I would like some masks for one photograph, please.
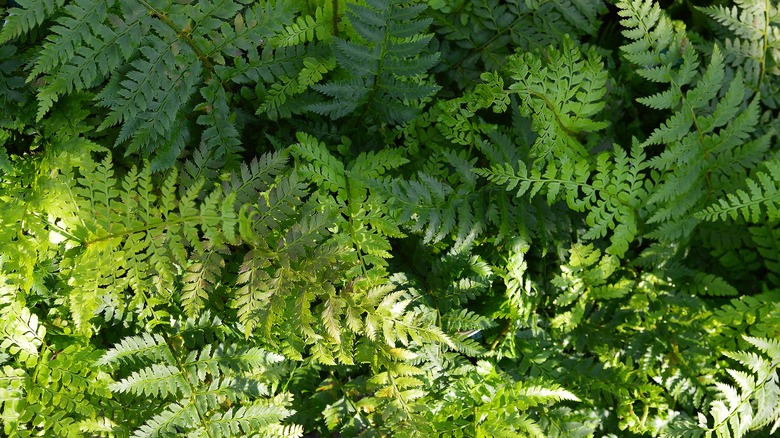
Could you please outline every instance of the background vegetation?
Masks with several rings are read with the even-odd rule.
[[[766,436],[780,426],[780,149],[777,145],[780,74],[780,13],[773,1],[430,0],[426,2],[379,0],[2,0],[0,40],[0,412],[4,436],[86,437],[383,436],[413,437]]]

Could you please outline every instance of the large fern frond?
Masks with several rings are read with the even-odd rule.
[[[337,37],[333,39],[334,54],[346,77],[323,84],[317,84],[313,88],[329,98],[324,102],[310,105],[309,110],[338,119],[361,108],[361,118],[369,116],[378,122],[397,124],[409,121],[418,113],[417,103],[437,90],[436,86],[431,85],[422,79],[438,58],[437,54],[428,53],[428,46],[432,36],[423,33],[430,23],[430,19],[417,19],[418,15],[427,7],[423,4],[404,4],[391,0],[373,0],[365,6],[349,4],[348,18],[356,32],[366,43],[345,40]]]
[[[710,60],[703,72],[699,74],[699,56],[683,31],[673,27],[669,18],[654,2],[643,0],[618,2],[624,28],[623,34],[633,42],[621,47],[625,57],[636,65],[636,73],[648,80],[662,84],[668,88],[653,95],[639,99],[641,103],[657,109],[667,109],[673,112],[645,141],[644,145],[665,145],[663,152],[651,160],[651,167],[665,173],[664,181],[656,185],[648,200],[650,211],[648,223],[660,225],[647,235],[661,240],[686,239],[698,223],[691,216],[703,207],[709,192],[718,192],[738,172],[753,164],[753,157],[759,155],[768,148],[768,134],[750,141],[751,134],[755,132],[759,117],[758,99],[748,100],[743,78],[738,71],[731,80],[727,82],[724,58],[718,45],[713,46]]]
[[[141,422],[130,426],[136,428],[132,436],[143,437],[167,436],[172,433],[189,431],[196,436],[232,436],[239,431],[246,433],[262,430],[272,425],[277,425],[292,413],[287,407],[289,400],[285,397],[263,398],[269,393],[265,382],[276,380],[272,368],[282,361],[283,357],[258,348],[219,343],[187,340],[186,331],[196,328],[200,330],[217,328],[222,322],[205,315],[199,319],[173,324],[181,331],[170,339],[147,336],[125,338],[96,362],[100,366],[110,366],[119,373],[129,364],[142,364],[139,368],[109,386],[118,397],[146,397],[151,407],[134,408],[139,415],[152,414],[149,418],[140,418]]]
[[[52,228],[73,248],[61,263],[61,267],[78,286],[72,289],[71,302],[74,319],[79,330],[89,330],[89,323],[104,296],[127,305],[136,304],[146,308],[150,316],[154,315],[155,300],[148,301],[152,295],[168,298],[173,294],[180,267],[188,265],[188,248],[203,248],[203,241],[210,248],[235,240],[236,232],[235,192],[225,196],[218,187],[201,201],[196,200],[201,193],[202,181],[177,194],[176,172],[172,172],[164,181],[160,190],[154,188],[149,165],[139,170],[133,169],[121,179],[115,178],[108,157],[99,163],[86,159],[79,163],[77,184],[69,183],[77,176],[72,168],[63,168],[60,175],[52,180],[48,213],[62,220]],[[126,286],[135,291],[128,303],[124,298]],[[99,260],[112,260],[112,264],[102,264]]]

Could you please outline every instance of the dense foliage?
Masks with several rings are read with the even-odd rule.
[[[780,10],[774,1],[526,0],[0,0],[0,384],[0,413],[3,436],[230,437],[234,436],[563,437],[615,436],[725,437],[766,436],[780,427],[780,149]]]

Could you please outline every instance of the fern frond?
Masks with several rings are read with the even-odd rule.
[[[433,36],[421,33],[430,25],[431,19],[416,19],[427,6],[423,4],[402,4],[389,0],[381,0],[365,5],[349,4],[347,17],[359,36],[365,40],[366,44],[333,37],[333,47],[336,60],[346,73],[346,78],[315,85],[314,89],[325,95],[333,98],[323,102],[310,105],[309,110],[338,119],[362,107],[361,119],[367,115],[379,122],[397,124],[410,121],[417,113],[416,103],[436,91],[437,87],[420,80],[437,61],[438,54],[425,53]]]
[[[260,62],[256,55],[258,43],[283,30],[283,22],[293,16],[293,5],[288,2],[259,2],[250,6],[243,2],[224,0],[210,3],[120,2],[113,0],[75,0],[68,3],[58,0],[46,0],[42,2],[21,2],[22,8],[14,8],[0,37],[5,40],[25,34],[51,15],[57,20],[43,46],[35,50],[28,81],[40,77],[41,86],[37,87],[39,120],[65,95],[98,88],[96,99],[110,111],[100,125],[100,131],[119,124],[115,145],[127,143],[127,152],[149,157],[155,169],[170,168],[193,133],[181,117],[191,113],[193,107],[206,109],[208,115],[199,117],[197,122],[203,126],[202,141],[218,155],[234,154],[238,148],[237,141],[238,134],[231,122],[226,108],[220,101],[223,97],[216,88],[240,75],[233,67],[226,67],[228,57],[241,69],[255,69]],[[206,101],[197,106],[199,87]],[[216,143],[215,139],[228,140],[223,144]]]
[[[177,403],[171,403],[160,413],[151,418],[143,425],[139,428],[135,430],[132,436],[134,438],[152,438],[165,436],[176,433],[180,427],[185,426],[197,420],[198,414],[194,405],[183,406]]]
[[[286,27],[280,34],[275,36],[270,42],[275,47],[281,47],[292,46],[313,41],[315,37],[323,28],[327,28],[328,23],[319,22],[311,15],[297,17],[295,21]],[[319,7],[317,12],[322,11]]]
[[[398,222],[407,225],[412,232],[424,232],[424,242],[439,242],[453,232],[457,233],[457,240],[459,245],[466,243],[480,234],[484,225],[478,220],[470,204],[467,193],[460,191],[456,192],[447,182],[419,171],[415,180],[387,179],[379,181],[371,186],[384,194],[391,204],[395,205],[399,209],[392,212]]]
[[[42,24],[48,18],[55,14],[66,2],[66,0],[19,0],[15,2],[18,7],[14,7],[9,10],[2,28],[0,31],[0,44],[6,43],[10,40],[19,36]]]
[[[191,376],[197,376],[199,380],[205,381],[207,373],[217,377],[222,374],[230,375],[233,373],[250,372],[259,374],[264,372],[274,364],[284,360],[283,356],[268,352],[258,347],[244,348],[231,345],[218,344],[214,346],[208,344],[198,352],[192,351],[186,359],[182,362],[182,366],[188,371]]]
[[[757,171],[754,177],[746,180],[747,190],[738,190],[733,193],[729,193],[716,203],[696,214],[698,218],[711,221],[743,218],[748,222],[759,223],[764,220],[773,221],[780,218],[780,161],[766,161],[765,165],[768,172]]]
[[[174,396],[178,394],[185,396],[189,396],[189,388],[185,383],[183,376],[177,367],[169,365],[153,364],[150,367],[142,369],[133,373],[129,376],[109,386],[112,391],[130,393],[141,396],[150,396],[166,398],[170,394]]]
[[[611,237],[612,245],[606,250],[611,254],[622,256],[638,233],[639,221],[639,212],[647,197],[643,172],[648,167],[644,155],[636,141],[630,158],[620,147],[614,147],[614,164],[609,163],[610,156],[601,155],[597,162],[597,172],[592,183],[583,187],[585,209],[589,211],[585,222],[591,227],[582,237],[589,239],[605,236],[610,229],[614,233]]]
[[[149,154],[153,141],[158,138],[165,138],[172,134],[172,129],[176,116],[195,91],[198,84],[201,80],[202,64],[198,58],[186,51],[176,54],[172,46],[161,39],[151,39],[148,45],[141,48],[142,57],[132,62],[125,78],[116,87],[109,85],[98,96],[101,105],[110,109],[110,113],[98,129],[105,129],[118,123],[124,122],[115,143],[120,144],[132,139],[127,153],[144,152],[145,156]],[[177,150],[174,156],[179,155]]]
[[[280,151],[265,154],[252,160],[249,164],[242,163],[238,172],[231,173],[230,178],[222,184],[224,194],[234,194],[238,205],[243,205],[257,200],[261,193],[268,191],[277,176],[281,174],[286,168],[288,158],[288,154],[284,151]]]
[[[114,178],[109,157],[99,164],[87,159],[80,163],[78,184],[72,186],[67,182],[72,176],[73,169],[62,169],[63,177],[54,179],[50,197],[63,196],[66,201],[52,202],[50,214],[65,218],[59,228],[67,231],[71,237],[70,244],[78,248],[63,259],[60,267],[80,285],[72,290],[70,297],[73,312],[80,330],[88,330],[89,323],[103,296],[107,295],[125,305],[135,302],[154,314],[153,308],[146,308],[150,302],[146,295],[151,293],[167,299],[175,288],[180,267],[188,267],[188,248],[215,247],[235,240],[236,216],[233,205],[236,193],[224,197],[219,189],[210,192],[201,203],[196,199],[201,193],[202,182],[192,185],[177,199],[177,173],[172,171],[159,190],[153,186],[149,166],[144,167],[140,172],[133,169],[120,180]],[[128,303],[124,301],[124,290],[129,285],[134,292]],[[100,264],[101,259],[113,260],[114,264]]]
[[[209,419],[208,426],[209,436],[229,438],[241,432],[246,435],[264,431],[264,436],[280,436],[301,437],[303,432],[298,425],[291,425],[284,427],[278,424],[292,413],[284,407],[269,405],[261,402],[248,406],[244,406],[234,410],[230,409]]]
[[[666,146],[665,150],[651,161],[652,167],[665,172],[664,182],[656,185],[647,201],[651,212],[647,223],[660,224],[657,229],[647,233],[649,237],[670,241],[688,238],[698,223],[696,219],[709,219],[716,216],[728,204],[710,207],[712,211],[696,212],[704,208],[709,193],[719,190],[721,185],[728,187],[735,174],[751,164],[748,158],[752,155],[757,158],[766,144],[766,137],[749,141],[758,124],[759,117],[757,97],[748,103],[744,81],[739,71],[733,75],[733,80],[727,81],[725,60],[719,46],[714,44],[709,63],[702,74],[698,75],[698,55],[682,30],[674,29],[668,17],[655,5],[648,1],[637,0],[618,3],[625,28],[623,33],[635,42],[622,47],[626,57],[637,65],[637,73],[648,79],[669,85],[669,89],[639,101],[652,107],[669,109],[674,112],[645,140],[644,145],[661,144]],[[744,160],[734,160],[734,154],[743,155]],[[728,87],[720,99],[721,91],[727,83]]]
[[[235,330],[227,332],[225,342],[203,336],[193,336],[187,332],[216,329],[222,322],[205,314],[198,320],[174,321],[170,339],[157,335],[153,339],[150,335],[125,338],[98,361],[98,365],[113,364],[116,372],[122,372],[128,365],[152,362],[148,366],[132,371],[128,376],[108,386],[117,396],[144,397],[154,408],[148,411],[143,407],[128,407],[136,416],[130,416],[133,436],[144,437],[167,436],[171,434],[188,433],[192,436],[233,436],[239,433],[249,434],[263,431],[269,427],[281,427],[280,422],[293,413],[287,407],[290,401],[284,393],[270,399],[265,397],[269,392],[264,382],[277,382],[280,376],[271,368],[283,361],[283,357],[254,346],[240,346],[237,342]],[[159,346],[166,354],[149,354]]]
[[[40,74],[52,71],[65,63],[70,58],[74,56],[77,48],[85,44],[85,39],[90,36],[90,25],[94,23],[102,23],[106,20],[108,11],[113,4],[114,0],[81,0],[69,4],[65,9],[67,13],[58,18],[57,25],[53,27],[54,34],[43,46],[29,77],[34,78]],[[39,118],[44,114],[39,111]]]
[[[303,133],[297,133],[298,143],[292,146],[292,151],[301,158],[311,163],[301,167],[301,173],[311,179],[316,183],[329,191],[336,192],[345,190],[347,186],[344,164],[331,154],[328,150],[324,142],[320,142],[310,135]],[[347,198],[346,194],[342,194],[342,198]]]
[[[675,50],[674,42],[677,37],[671,21],[661,9],[657,3],[651,0],[631,0],[617,2],[618,14],[623,17],[620,23],[625,28],[622,35],[634,41],[622,47],[625,56],[636,65],[646,68],[654,68],[660,65],[667,65],[676,63],[682,52]]]
[[[520,110],[522,115],[527,116],[533,115],[532,127],[538,136],[532,149],[532,157],[547,162],[554,156],[577,158],[587,157],[588,153],[576,137],[582,133],[593,132],[606,128],[607,123],[594,119],[604,107],[607,74],[603,67],[600,57],[591,49],[584,58],[579,48],[569,39],[565,37],[561,50],[550,48],[544,56],[540,53],[521,56],[517,55],[509,59],[509,70],[511,77],[517,82],[509,86],[509,90],[517,93],[521,100]]]
[[[201,88],[201,92],[204,102],[197,106],[195,110],[201,110],[206,113],[197,117],[197,123],[204,127],[201,137],[201,142],[210,155],[209,159],[216,161],[229,159],[231,155],[236,154],[242,150],[239,133],[235,126],[235,115],[230,112],[228,96],[222,84],[214,80],[211,84]],[[200,176],[196,174],[195,179]]]
[[[574,0],[553,0],[556,9],[565,20],[585,34],[594,35],[598,29],[599,17],[600,13],[603,13],[603,4],[599,2],[582,2]],[[542,4],[545,2],[538,2]]]
[[[701,108],[716,96],[722,85],[725,75],[722,56],[718,47],[713,48],[712,60],[705,73],[697,83],[695,87],[685,94],[685,103],[694,108]],[[682,111],[678,111],[654,131],[644,144],[651,144],[672,143],[680,140],[689,133],[691,127],[696,120],[687,113]],[[737,112],[732,105],[728,110]],[[717,126],[708,126],[708,131]],[[680,95],[677,91],[674,95]],[[737,98],[743,96],[733,96]],[[737,105],[742,103],[737,101]]]
[[[749,368],[750,373],[728,368],[728,373],[736,383],[737,387],[722,383],[715,383],[723,399],[713,401],[710,408],[710,414],[714,421],[713,427],[705,429],[714,432],[719,436],[731,436],[739,438],[746,435],[750,431],[760,429],[773,423],[772,433],[780,426],[780,389],[777,369],[780,364],[780,342],[774,339],[759,338],[743,335],[745,341],[764,355],[760,355],[750,351],[726,352],[727,356],[737,361],[743,366]]]
[[[272,424],[266,428],[268,435],[275,438],[302,438],[304,435],[304,429],[302,425],[278,425]]]
[[[39,323],[39,319],[37,314],[33,313],[26,307],[19,309],[12,308],[8,309],[3,309],[3,313],[14,320],[5,322],[2,326],[3,332],[3,339],[0,343],[0,348],[8,353],[17,357],[19,362],[31,368],[35,366],[39,359],[41,346],[43,345],[46,334],[46,329],[45,325]]]
[[[181,291],[181,299],[184,310],[188,317],[196,317],[204,306],[205,302],[214,291],[225,264],[223,256],[228,252],[225,248],[218,248],[214,250],[208,250],[204,253],[200,254],[191,265],[187,267],[187,271],[182,280],[184,284]]]
[[[565,400],[574,401],[581,401],[578,397],[565,389],[549,384],[543,385],[524,385],[515,393],[518,397],[526,406],[521,405],[521,409],[532,406]]]
[[[237,298],[235,305],[239,308],[239,315],[246,315],[242,317],[250,324],[248,328],[251,330],[255,323],[252,316],[253,313],[264,306],[269,302],[272,292],[265,290],[267,282],[271,279],[265,269],[270,266],[270,262],[254,254],[251,250],[244,256],[244,261],[240,267],[237,282],[239,288],[236,294]]]
[[[770,95],[774,88],[766,79],[768,74],[777,75],[775,66],[777,61],[772,53],[780,46],[780,38],[777,31],[779,23],[777,17],[777,6],[771,2],[745,1],[740,1],[730,7],[719,5],[698,8],[704,13],[733,33],[734,37],[725,39],[724,50],[728,63],[743,71],[748,82],[753,88],[765,94],[764,98],[769,102],[774,98]]]
[[[766,224],[754,226],[749,228],[751,238],[763,260],[764,267],[768,272],[768,280],[776,285],[780,279],[780,257],[778,257],[778,237],[780,237],[780,231],[774,222],[771,222]]]
[[[523,162],[518,162],[516,171],[510,164],[495,165],[489,169],[474,169],[475,173],[498,185],[503,185],[507,191],[517,191],[515,196],[523,196],[527,194],[532,198],[538,194],[546,192],[547,203],[552,204],[562,199],[566,201],[569,207],[577,211],[588,211],[586,222],[590,229],[582,236],[586,239],[593,239],[605,236],[609,231],[613,232],[609,253],[621,256],[627,251],[629,243],[634,240],[638,231],[638,214],[648,194],[644,186],[644,172],[647,167],[644,153],[636,141],[630,158],[620,147],[615,147],[614,158],[607,154],[600,154],[596,164],[596,171],[591,175],[586,162],[579,162],[576,168],[566,161],[560,170],[551,164],[544,173],[532,168],[530,174]]]
[[[104,354],[96,364],[99,366],[114,365],[115,366],[124,363],[131,363],[140,359],[144,361],[152,360],[155,361],[165,361],[171,365],[174,361],[165,344],[165,340],[159,334],[153,335],[147,333],[141,336],[134,336],[125,338]]]
[[[39,117],[63,96],[77,90],[89,89],[104,81],[107,75],[117,70],[131,56],[133,48],[138,45],[142,37],[142,14],[137,14],[127,21],[122,21],[114,29],[98,22],[92,26],[94,34],[89,36],[90,44],[82,42],[53,39],[51,49],[66,53],[66,59],[60,59],[58,63],[48,59],[45,47],[32,75],[51,72],[57,72],[49,83],[38,92],[39,105]],[[64,8],[73,14],[76,20],[85,19],[73,11],[72,6]],[[63,25],[70,25],[74,22],[68,22]]]

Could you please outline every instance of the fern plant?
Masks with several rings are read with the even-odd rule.
[[[736,219],[740,217],[747,221],[757,223],[763,220],[774,221],[778,218],[777,207],[778,190],[776,181],[780,181],[780,167],[774,160],[764,163],[769,173],[757,171],[755,179],[749,179],[745,181],[748,191],[738,190],[734,193],[729,193],[717,203],[698,213],[699,217],[706,220],[715,220]]]
[[[220,189],[212,192],[200,203],[197,199],[203,182],[190,187],[179,200],[176,190],[176,171],[172,172],[164,181],[159,194],[155,193],[149,166],[139,171],[133,168],[120,182],[114,178],[109,155],[100,162],[92,161],[90,157],[66,164],[49,180],[45,214],[59,220],[51,225],[55,240],[73,247],[60,261],[60,268],[70,284],[62,286],[71,290],[67,305],[71,310],[76,329],[85,332],[92,331],[91,320],[103,301],[139,309],[142,319],[149,315],[153,321],[161,321],[168,313],[159,306],[172,298],[180,266],[188,266],[188,246],[201,253],[235,240],[237,216],[233,206],[237,193],[224,197]],[[104,264],[99,260],[112,260],[114,264]],[[133,291],[130,297],[126,296],[126,287]],[[78,166],[79,178],[73,166]]]
[[[36,55],[28,80],[40,79],[43,83],[37,91],[38,108],[37,119],[41,120],[62,97],[77,91],[99,89],[95,97],[99,105],[109,110],[98,131],[123,123],[115,136],[115,145],[126,144],[127,153],[140,152],[145,156],[155,155],[151,164],[157,168],[170,167],[188,140],[191,128],[180,115],[189,114],[190,101],[199,100],[197,91],[217,82],[216,90],[209,90],[204,97],[208,103],[211,95],[224,95],[223,81],[231,80],[232,69],[220,69],[227,59],[244,58],[242,54],[257,50],[257,41],[273,37],[291,15],[291,10],[281,2],[277,4],[266,3],[247,6],[247,2],[232,2],[181,4],[164,1],[141,2],[86,0],[66,4],[62,2],[24,3],[10,11],[7,25],[0,36],[0,43],[28,32],[50,16],[56,17],[56,24]],[[236,153],[226,144],[209,141],[209,149],[224,149],[221,153]],[[207,113],[228,108],[223,104],[207,104]],[[231,118],[230,112],[216,114],[216,119],[222,123]],[[199,120],[208,131],[207,117]]]
[[[777,341],[773,339],[759,338],[742,335],[747,344],[761,353],[741,351],[735,352],[725,352],[728,357],[738,362],[750,371],[744,371],[730,368],[726,370],[735,384],[716,383],[720,397],[713,401],[709,409],[709,417],[703,413],[698,414],[697,423],[691,417],[682,417],[674,426],[674,430],[681,435],[692,436],[741,437],[748,435],[752,431],[759,430],[767,426],[771,426],[768,433],[773,434],[780,425],[778,418],[780,414],[778,410],[778,387],[777,383],[778,349]]]
[[[753,89],[761,93],[762,100],[772,107],[776,106],[774,95],[777,89],[777,85],[773,79],[778,73],[777,66],[778,61],[777,54],[778,41],[777,24],[777,6],[771,2],[745,1],[739,1],[730,7],[722,5],[700,9],[734,35],[724,39],[724,53],[728,62],[733,66],[740,69],[744,74],[746,79]]]
[[[124,424],[113,426],[134,429],[132,436],[152,437],[186,433],[192,436],[219,436],[254,435],[300,437],[304,431],[299,427],[281,425],[281,421],[291,414],[289,395],[282,393],[267,398],[278,379],[283,357],[255,347],[243,347],[231,342],[236,336],[217,319],[204,314],[200,319],[174,322],[169,340],[159,335],[132,336],[125,338],[105,353],[97,362],[99,366],[133,370],[123,378],[111,383],[108,389],[119,395],[161,399],[157,402],[139,406],[139,410],[150,418],[140,425]],[[112,418],[106,418],[105,424],[115,423]]]
[[[439,57],[435,54],[425,53],[432,36],[420,34],[430,25],[430,19],[416,19],[425,8],[425,4],[402,5],[392,1],[375,0],[364,6],[350,4],[348,16],[353,29],[365,43],[334,38],[333,49],[338,63],[346,73],[345,77],[314,86],[315,90],[331,98],[326,101],[310,105],[309,110],[338,119],[361,108],[361,120],[370,114],[380,123],[400,123],[411,120],[416,114],[416,107],[409,103],[419,101],[436,91],[436,87],[425,82],[424,75]]]
[[[247,436],[548,436],[767,436],[778,429],[777,383],[780,264],[777,194],[777,3],[740,0],[697,8],[688,2],[621,1],[262,0],[0,0],[0,371],[0,416],[5,437]]]
[[[647,80],[669,85],[668,89],[638,100],[651,108],[674,110],[673,114],[645,140],[644,145],[664,144],[666,148],[660,155],[652,160],[652,168],[669,174],[663,183],[658,184],[648,200],[649,205],[658,207],[652,209],[647,223],[658,223],[658,230],[648,234],[654,238],[675,239],[687,238],[697,224],[690,214],[699,209],[709,193],[722,191],[722,185],[736,174],[743,173],[752,160],[766,152],[772,133],[750,140],[750,133],[755,131],[759,120],[758,100],[747,101],[743,76],[739,73],[730,83],[722,99],[716,99],[724,84],[725,72],[723,56],[717,45],[713,47],[710,63],[698,79],[698,55],[684,33],[674,31],[670,20],[660,12],[659,6],[641,1],[619,3],[624,26],[628,28],[623,34],[634,42],[622,47],[628,59],[640,68],[636,72]],[[691,88],[685,92],[682,87],[689,84]]]

